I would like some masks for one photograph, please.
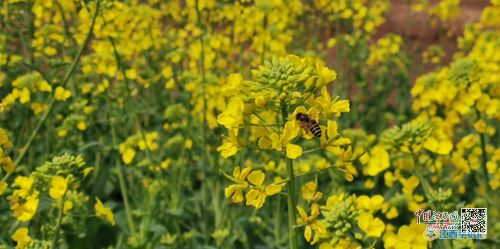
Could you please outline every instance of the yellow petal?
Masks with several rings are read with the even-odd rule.
[[[332,139],[335,138],[338,134],[338,127],[337,122],[332,120],[328,120],[327,125],[327,133],[328,139]]]
[[[297,206],[297,208],[299,215],[304,222],[308,221],[307,220],[307,216],[308,218],[306,211],[302,208],[303,207]]]
[[[247,178],[248,181],[256,186],[261,186],[265,178],[265,175],[263,171],[259,170],[255,170],[250,173]]]
[[[372,215],[368,213],[363,213],[358,216],[357,222],[360,229],[366,233],[369,233],[370,231],[370,226],[373,220],[373,215]]]
[[[224,193],[226,198],[231,198],[233,195],[235,191],[235,185],[229,185],[229,186],[225,188]]]
[[[287,158],[294,159],[295,159],[301,156],[303,151],[301,147],[299,145],[291,144],[287,144],[286,146],[286,150]]]
[[[239,177],[239,179],[243,181],[249,174],[252,169],[252,167],[248,166],[249,167],[245,167],[242,171]]]
[[[280,192],[281,192],[282,188],[281,185],[273,184],[271,184],[265,187],[265,191],[266,195],[271,196],[276,194]]]
[[[127,163],[127,165],[131,163],[135,156],[136,152],[135,150],[129,147],[127,147],[122,155],[122,160],[123,160],[126,165]]]
[[[304,233],[304,236],[307,242],[311,241],[312,234],[312,230],[310,226],[308,225],[306,225]]]

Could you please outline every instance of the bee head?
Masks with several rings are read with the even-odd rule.
[[[307,121],[309,119],[307,115],[308,114],[305,114],[300,112],[296,114],[296,119],[299,121]]]

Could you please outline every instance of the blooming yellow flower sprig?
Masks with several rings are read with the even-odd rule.
[[[115,224],[114,216],[112,211],[111,209],[104,206],[100,199],[96,197],[96,203],[94,207],[95,207],[95,213],[98,218],[102,218],[104,219],[112,225],[114,226]]]
[[[71,37],[68,37],[66,32],[70,31],[64,29],[68,27],[64,25],[65,20],[72,19],[71,14],[76,12],[78,6],[77,2],[67,1],[59,1],[57,2],[53,0],[43,1],[35,0],[33,3],[31,11],[34,15],[34,25],[37,27],[32,44],[34,51],[35,58],[48,57],[53,57],[60,53],[72,45],[71,42]],[[58,5],[62,8],[60,9],[56,6]],[[65,12],[60,11],[61,9]]]
[[[300,206],[297,206],[297,209],[299,216],[297,223],[299,226],[304,225],[304,237],[308,243],[312,245],[316,244],[321,238],[327,237],[327,228],[326,223],[319,219],[320,213],[320,206],[319,201],[324,196],[322,192],[318,191],[318,187],[317,183],[313,181],[310,181],[301,186],[301,195],[302,199],[306,201],[310,206],[312,214],[308,215],[304,208]]]
[[[31,220],[36,213],[38,207],[39,201],[39,191],[33,187],[35,181],[34,177],[17,176],[14,181],[12,185],[13,191],[11,195],[7,197],[10,203],[10,208],[13,212],[13,216],[20,221],[23,222]]]
[[[349,101],[336,99],[332,100],[326,86],[336,78],[336,72],[325,67],[322,63],[290,55],[283,58],[275,58],[271,61],[267,61],[257,70],[252,70],[255,81],[244,81],[240,75],[229,75],[228,84],[221,91],[230,99],[225,109],[217,118],[218,123],[225,126],[228,130],[228,136],[223,139],[223,144],[218,149],[224,157],[233,156],[242,146],[242,142],[237,139],[240,129],[245,126],[248,119],[257,121],[256,126],[260,126],[260,129],[251,129],[252,132],[258,133],[258,146],[262,149],[273,149],[279,151],[286,151],[289,158],[295,159],[302,155],[302,148],[292,142],[301,133],[301,126],[297,121],[294,115],[300,111],[307,113],[305,107],[298,106],[310,105],[318,111],[308,111],[310,113],[314,112],[327,118],[338,117],[349,110]],[[277,120],[284,107],[286,107],[285,113],[288,120],[284,120],[282,131],[272,128],[265,120]],[[335,140],[332,145],[337,146],[347,144],[347,140]],[[315,92],[321,89],[321,96],[315,97]]]
[[[460,15],[461,9],[460,4],[461,0],[443,0],[431,8],[428,9],[428,12],[433,19],[432,22],[435,26],[436,25],[438,21],[443,22],[450,22],[454,20]]]
[[[1,172],[3,171],[7,173],[11,173],[14,171],[15,167],[10,156],[9,155],[7,150],[13,146],[13,144],[10,140],[6,130],[2,128],[0,128],[0,166]],[[0,196],[1,194],[4,191],[0,191]],[[1,186],[3,184],[1,183],[0,183]],[[0,186],[0,190],[2,189]]]
[[[94,74],[104,76],[115,77],[118,66],[114,56],[114,50],[109,38],[112,37],[118,51],[124,62],[131,65],[126,71],[126,77],[131,80],[147,88],[154,82],[147,76],[156,77],[160,74],[141,74],[140,72],[149,70],[145,65],[147,64],[144,55],[145,51],[150,50],[159,53],[159,48],[166,42],[160,21],[162,16],[160,10],[153,7],[147,4],[136,2],[128,4],[120,2],[110,2],[101,12],[96,20],[96,27],[93,34],[94,38],[92,42],[92,53],[86,54],[82,57],[82,73],[86,75]],[[78,11],[78,19],[80,22],[73,37],[78,44],[82,44],[84,40],[91,23],[93,10],[95,8],[95,4],[91,2]],[[119,73],[118,81],[124,76]],[[133,57],[136,63],[131,63]]]
[[[0,104],[3,108],[3,110],[8,110],[9,106],[17,101],[21,104],[26,104],[31,103],[36,106],[41,104],[37,102],[32,100],[34,93],[39,92],[52,92],[52,88],[48,82],[37,72],[33,72],[19,76],[12,82],[12,91],[9,93],[2,99]],[[36,108],[32,109],[36,112]]]
[[[69,109],[72,112],[68,116],[64,117],[62,124],[57,128],[57,136],[63,138],[67,136],[73,131],[82,132],[87,130],[90,117],[94,110],[93,106],[88,104],[89,101],[86,99],[76,99],[70,104]]]
[[[316,244],[321,238],[327,238],[327,225],[323,221],[318,219],[320,212],[319,205],[311,205],[311,213],[309,216],[302,206],[297,206],[297,210],[300,217],[297,219],[297,223],[299,226],[304,225],[305,227],[304,233],[304,237],[308,243],[312,245]]]
[[[396,150],[401,152],[410,154],[414,153],[418,153],[422,148],[429,137],[432,131],[432,126],[427,123],[416,120],[413,122],[404,124],[400,128],[399,126],[395,126],[383,132],[381,136],[381,141],[385,144]]]
[[[264,172],[260,170],[254,170],[250,167],[245,167],[241,171],[239,165],[233,169],[233,175],[231,176],[223,172],[227,178],[235,183],[225,188],[225,197],[232,199],[233,203],[240,203],[244,200],[243,195],[245,191],[246,206],[253,206],[257,209],[260,209],[264,204],[267,197],[275,195],[281,192],[282,188],[282,184],[271,183],[269,184],[264,184],[265,178],[266,176]]]
[[[127,165],[131,164],[136,155],[137,148],[141,151],[157,151],[158,147],[157,141],[159,137],[159,132],[148,132],[150,133],[145,133],[143,138],[142,133],[136,134],[127,138],[124,142],[119,145],[119,150],[122,156],[123,162]]]
[[[315,8],[322,13],[327,14],[329,21],[338,22],[349,25],[347,30],[356,30],[353,32],[358,32],[367,35],[368,37],[373,34],[377,27],[385,22],[384,16],[390,5],[389,1],[382,0],[380,1],[369,1],[365,0],[357,1],[347,1],[343,0],[325,1],[314,1],[314,8]],[[360,36],[362,34],[356,34],[356,36]]]
[[[392,35],[387,35],[381,38],[374,44],[370,46],[370,53],[366,62],[368,66],[373,67],[386,63],[390,61],[397,65],[403,64],[397,56],[400,51],[403,42],[402,38],[398,35],[390,34]]]
[[[443,50],[442,46],[438,45],[431,45],[423,52],[422,56],[424,63],[433,64],[439,64],[445,55],[445,51]]]

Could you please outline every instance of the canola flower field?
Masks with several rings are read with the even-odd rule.
[[[454,23],[464,14],[461,0],[406,0],[408,12],[425,15],[425,23],[439,31],[434,43],[419,42],[406,33],[381,32],[395,1],[383,0],[170,0],[2,0],[0,7],[0,249],[167,248],[213,249],[218,248],[317,248],[321,249],[360,248],[414,249],[429,248],[500,248],[500,0],[488,0],[476,20],[468,22],[456,31],[452,50],[440,42],[453,36]],[[432,222],[446,226],[450,222],[460,227],[433,228]],[[406,22],[407,30],[415,28],[411,22]]]

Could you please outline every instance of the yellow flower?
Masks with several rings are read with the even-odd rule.
[[[104,207],[103,203],[96,197],[95,212],[97,217],[102,218],[103,218],[107,221],[114,226],[115,225],[115,221],[111,209]]]
[[[19,96],[19,102],[22,104],[26,103],[30,101],[30,93],[29,89],[25,87],[24,89],[23,87],[19,93],[18,92]]]
[[[337,74],[334,70],[330,69],[323,64],[318,62],[317,64],[316,62],[316,68],[319,77],[317,83],[316,81],[316,85],[317,89],[318,89],[325,86],[329,83],[335,80],[337,76]]]
[[[323,113],[327,116],[333,115],[334,116],[338,117],[344,112],[349,112],[350,110],[350,105],[348,100],[339,100],[338,97],[336,98],[332,101],[327,87],[323,87],[321,90],[322,95],[315,99],[316,104],[320,107],[321,114],[322,113]]]
[[[423,234],[426,229],[426,224],[418,224],[414,221],[409,225],[404,225],[399,228],[397,235],[393,234],[388,236],[384,236],[384,247],[388,249],[397,249],[401,248],[410,249],[426,249],[428,241],[424,238]]]
[[[393,219],[398,217],[399,215],[397,208],[393,206],[394,207],[390,207],[388,211],[385,214],[388,219]]]
[[[229,137],[223,137],[223,144],[217,148],[217,151],[220,152],[222,157],[227,158],[237,153],[237,151],[241,149],[241,147],[238,140],[238,128],[232,128],[228,130]]]
[[[293,144],[291,142],[298,134],[300,130],[297,126],[293,125],[293,123],[289,122],[288,121],[285,125],[281,139],[281,144],[285,146],[285,147],[287,158],[294,159],[295,159],[301,156],[303,151],[301,147],[299,145]]]
[[[66,200],[63,205],[63,211],[65,214],[73,208],[73,202],[68,200]]]
[[[430,151],[440,155],[448,155],[451,151],[453,147],[453,145],[451,141],[447,139],[443,140],[438,140],[433,137],[429,137],[424,144],[424,148]]]
[[[56,100],[59,100],[64,101],[71,97],[72,95],[71,91],[67,90],[60,86],[58,86],[55,91],[55,95],[54,96]]]
[[[137,77],[137,71],[135,69],[131,68],[132,69],[127,69],[125,73],[126,77],[130,79],[136,79]]]
[[[389,155],[387,151],[385,149],[383,145],[380,144],[375,146],[370,150],[370,155],[366,154],[363,155],[360,159],[360,160],[364,161],[368,156],[367,164],[364,169],[364,173],[367,175],[371,176],[375,176],[389,167],[390,164],[389,159]]]
[[[15,217],[20,221],[25,222],[31,220],[35,214],[37,210],[39,202],[38,196],[38,192],[34,191],[31,195],[25,198],[21,198],[16,192],[12,195],[7,198],[10,202],[10,207],[13,212],[14,217]]]
[[[310,181],[306,183],[301,187],[301,194],[303,199],[311,202],[315,202],[319,201],[322,197],[323,195],[321,192],[317,191],[317,186],[316,182],[312,181]]]
[[[21,249],[25,247],[31,240],[31,238],[28,233],[28,228],[24,227],[20,228],[18,228],[11,237],[17,244],[16,247],[16,249]]]
[[[297,123],[293,121],[288,121],[285,125],[282,136],[274,132],[266,136],[260,137],[258,142],[258,146],[263,149],[267,149],[271,148],[281,152],[285,149],[287,157],[291,159],[295,159],[301,156],[303,151],[299,145],[293,144],[291,142],[294,138],[298,136],[300,129]]]
[[[251,205],[258,209],[262,207],[267,197],[274,195],[282,191],[281,185],[275,184],[271,184],[266,186],[262,185],[265,179],[265,173],[260,170],[255,170],[249,174],[247,179],[250,183],[254,185],[250,191],[249,190],[245,196],[246,198],[246,205]]]
[[[49,194],[53,199],[58,200],[62,198],[65,194],[67,190],[68,184],[69,179],[66,178],[66,179],[61,176],[53,176],[51,182],[51,187],[49,190]]]
[[[81,120],[83,121],[79,121],[77,125],[77,128],[81,131],[85,131],[87,129],[87,125],[85,121]]]
[[[120,150],[122,154],[122,158],[123,162],[127,165],[131,163],[134,158],[136,154],[136,151],[132,148],[128,146],[124,146],[122,151],[122,147],[120,144]]]
[[[367,236],[372,237],[380,237],[383,232],[385,228],[385,225],[382,220],[378,218],[374,218],[372,214],[369,213],[359,214],[357,221],[358,225],[359,226],[361,230],[365,232]]]
[[[229,102],[226,108],[222,113],[217,116],[217,122],[222,125],[224,125],[227,129],[234,128],[238,128],[242,123],[243,125],[243,114],[244,104],[241,98],[237,97],[232,97]]]
[[[413,196],[413,192],[415,188],[419,185],[419,180],[416,176],[412,176],[407,179],[401,178],[400,181],[403,186],[403,192],[406,196],[411,198]]]
[[[347,145],[351,144],[351,140],[348,138],[342,137],[338,137],[339,133],[338,132],[338,127],[337,122],[332,120],[328,120],[327,123],[326,136],[322,136],[321,139],[321,143],[324,148],[328,151],[333,154],[339,156],[344,152],[341,146]],[[349,159],[351,158],[347,158],[345,159]]]
[[[13,187],[19,187],[19,189],[16,189],[15,192],[21,197],[28,197],[26,196],[30,195],[33,184],[35,179],[32,177],[17,176],[13,184]]]
[[[356,198],[357,202],[359,208],[367,210],[373,213],[379,210],[383,207],[384,199],[385,198],[381,195],[375,195],[371,197],[364,195],[362,195]]]
[[[304,236],[307,242],[313,245],[318,242],[320,238],[325,237],[327,233],[326,226],[323,222],[317,219],[320,213],[318,205],[311,205],[311,214],[309,217],[303,207],[297,206],[297,209],[299,214],[299,218],[297,222],[298,225],[305,225]],[[313,234],[314,231],[314,236]]]
[[[225,188],[225,197],[227,198],[231,198],[234,203],[239,203],[243,201],[243,195],[242,191],[246,189],[248,185],[248,184],[245,179],[248,175],[252,169],[251,167],[247,167],[242,170],[241,171],[239,166],[234,168],[233,173],[234,180],[236,181],[236,184],[229,185],[229,186]]]

